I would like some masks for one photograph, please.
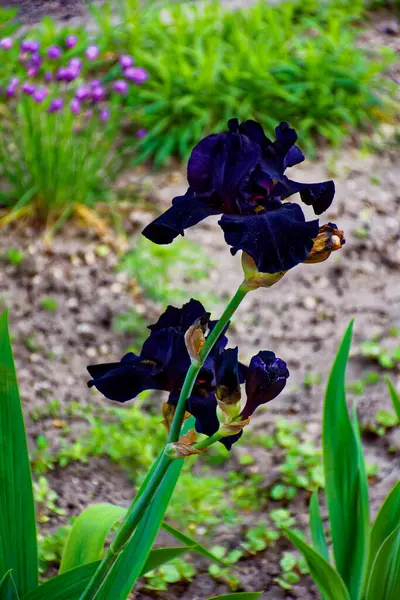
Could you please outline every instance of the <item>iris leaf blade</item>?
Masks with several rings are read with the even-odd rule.
[[[8,329],[7,311],[0,316],[0,490],[0,574],[12,570],[14,580],[20,596],[38,585],[38,568],[35,515],[32,482],[22,410]]]
[[[357,437],[356,426],[351,422],[346,402],[345,391],[345,374],[351,343],[353,323],[351,322],[344,335],[329,377],[325,400],[323,423],[323,446],[325,481],[325,488],[336,568],[346,585],[353,600],[358,600],[361,595],[364,582],[369,540],[368,496],[363,457]]]
[[[126,509],[120,506],[105,503],[91,506],[82,512],[74,523],[68,537],[63,551],[60,569],[60,574],[84,564],[94,562],[102,558],[105,541],[111,529],[119,519],[125,515]]]
[[[340,575],[330,563],[297,535],[285,528],[284,532],[286,536],[292,543],[303,555],[306,560],[309,567],[311,575],[319,590],[326,600],[350,600],[350,595]]]

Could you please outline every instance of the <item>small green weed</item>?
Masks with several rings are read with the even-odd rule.
[[[238,575],[228,567],[223,567],[219,564],[213,563],[209,565],[208,573],[216,580],[227,584],[230,590],[235,591],[241,586],[241,581]],[[218,545],[211,548],[211,552],[220,559],[232,566],[236,564],[241,559],[244,554],[242,550],[237,549],[230,551],[222,545]]]
[[[51,512],[55,514],[55,515],[62,516],[66,514],[64,510],[57,506],[56,502],[57,500],[57,495],[55,491],[51,489],[46,478],[44,476],[40,476],[37,481],[33,483],[34,495],[37,507],[37,519],[39,523],[45,523],[49,520]]]
[[[23,261],[25,256],[23,252],[15,248],[9,248],[7,251],[0,254],[0,258],[7,261],[8,263],[12,265],[19,266]]]
[[[58,307],[57,308],[57,303],[55,299],[51,297],[47,296],[43,296],[40,302],[40,304],[41,308],[49,312],[56,312]]]
[[[63,526],[57,529],[55,533],[51,535],[45,535],[39,534],[38,539],[39,568],[39,572],[44,575],[50,566],[57,566],[60,564],[62,552],[64,547],[71,527],[69,526]]]
[[[274,579],[275,582],[282,588],[286,590],[292,589],[293,585],[297,584],[300,580],[301,575],[309,573],[309,569],[303,556],[300,556],[293,552],[284,552],[280,561],[280,566],[282,573],[280,577]]]
[[[352,382],[347,385],[347,390],[352,392],[358,395],[364,394],[366,387],[377,384],[381,379],[380,374],[375,371],[367,371],[365,375],[360,379]]]
[[[384,342],[382,338],[376,335],[374,338],[365,341],[360,344],[361,355],[378,363],[382,368],[390,370],[395,368],[400,362],[400,345],[388,347]],[[390,337],[398,337],[393,335],[393,332],[398,328],[392,328]]]
[[[386,434],[387,430],[391,429],[399,424],[399,420],[397,416],[394,412],[386,410],[381,410],[377,412],[374,423],[369,423],[364,426],[364,429],[377,435],[382,436]]]
[[[149,572],[145,575],[146,583],[144,587],[148,589],[159,591],[166,591],[169,584],[177,583],[182,581],[191,582],[196,573],[195,568],[188,561],[179,557],[174,559],[173,559],[154,570]]]

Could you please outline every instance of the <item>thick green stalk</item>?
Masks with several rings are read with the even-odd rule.
[[[153,473],[151,477],[147,477],[143,485],[139,491],[107,552],[103,560],[83,594],[79,600],[94,600],[124,548],[131,538],[146,509],[154,496],[171,463],[172,459],[166,456],[163,451],[156,460],[157,466],[152,468]],[[192,364],[187,373],[176,408],[167,443],[172,443],[178,441],[186,409],[187,401],[190,396],[198,374],[207,357],[234,313],[249,290],[243,283],[226,308],[220,319],[208,337],[200,355],[200,361],[198,365]]]

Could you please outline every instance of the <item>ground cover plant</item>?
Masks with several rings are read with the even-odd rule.
[[[169,244],[186,229],[211,215],[222,214],[219,224],[232,253],[241,251],[244,280],[218,321],[212,321],[201,303],[192,299],[179,309],[169,306],[150,330],[139,354],[129,353],[118,363],[95,364],[88,367],[91,378],[89,384],[111,400],[124,403],[146,390],[156,389],[170,392],[162,411],[168,437],[129,509],[109,504],[92,505],[78,517],[68,535],[61,559],[60,575],[38,586],[37,553],[31,485],[22,418],[7,329],[6,314],[2,318],[2,383],[5,400],[1,406],[4,451],[0,453],[3,474],[8,485],[3,496],[2,541],[1,566],[4,577],[1,584],[12,598],[127,598],[139,576],[152,572],[153,586],[162,589],[156,569],[166,562],[174,560],[162,573],[161,581],[176,581],[178,577],[191,577],[192,573],[177,557],[191,549],[217,563],[214,576],[229,577],[218,569],[236,562],[238,556],[208,551],[188,536],[162,521],[186,458],[200,456],[215,444],[221,443],[229,450],[238,442],[256,410],[279,395],[285,387],[289,374],[287,364],[270,350],[262,350],[252,358],[248,367],[238,362],[238,348],[226,349],[228,328],[235,310],[252,290],[275,285],[292,269],[301,263],[312,264],[326,260],[345,243],[342,231],[333,223],[320,224],[318,219],[306,221],[300,205],[286,200],[295,193],[319,215],[330,207],[336,190],[332,181],[312,184],[299,183],[286,177],[285,170],[305,159],[296,144],[296,133],[284,121],[276,129],[276,141],[268,140],[258,122],[231,119],[225,132],[208,136],[194,148],[188,166],[189,188],[185,195],[174,198],[172,206],[143,230],[144,235],[159,245]],[[345,496],[353,513],[360,506],[360,494],[365,504],[365,486],[359,441],[349,437],[334,469],[326,470],[326,479],[333,477],[330,488]],[[342,428],[331,427],[335,419],[345,424],[344,370],[350,342],[348,331],[333,371],[327,393],[328,431],[324,451],[325,462],[337,454],[337,434]],[[353,556],[359,573],[363,572],[366,553],[363,537],[352,533],[367,530],[365,510],[344,522],[347,542],[342,542],[343,554]],[[337,574],[307,549],[306,562],[327,598],[347,597],[345,585]],[[307,568],[288,552],[282,559],[283,576],[280,584],[289,586]],[[155,536],[161,526],[182,543],[179,547],[152,549]],[[52,512],[57,511],[54,495],[40,479],[35,489],[40,504]],[[293,522],[286,510],[270,515],[280,527],[293,527]],[[397,576],[387,572],[387,587],[390,600],[396,597]],[[347,479],[339,479],[342,468],[347,473],[350,450],[354,450],[357,458]],[[384,545],[390,537],[390,550],[395,561],[399,542],[392,539],[392,531],[385,530]],[[225,598],[253,600],[261,593],[231,593]],[[351,597],[359,598],[362,590],[359,577],[354,584],[349,585]],[[274,533],[249,536],[249,550],[264,535],[274,540]],[[103,548],[110,531],[123,519],[105,552]],[[299,545],[303,541],[288,529],[287,535]],[[244,382],[247,399],[241,403],[241,386]],[[16,519],[12,517],[17,502],[22,508]],[[17,451],[6,452],[7,445],[16,444]],[[19,551],[21,538],[24,542],[23,552]],[[393,529],[399,525],[393,515]],[[290,433],[284,444],[290,446]],[[398,398],[391,386],[392,398]]]

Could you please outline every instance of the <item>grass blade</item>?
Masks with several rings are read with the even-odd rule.
[[[37,586],[38,580],[38,567],[35,517],[32,484],[23,417],[8,328],[7,314],[5,311],[0,317],[0,491],[0,575],[11,570],[20,596]]]
[[[394,409],[399,420],[400,422],[400,397],[396,390],[394,386],[388,377],[385,378],[385,379],[388,386],[390,395]]]
[[[12,577],[12,573],[10,569],[4,576],[0,581],[0,600],[19,600],[19,596]]]
[[[161,526],[165,531],[174,537],[179,541],[191,546],[193,551],[205,557],[224,566],[228,567],[232,567],[232,565],[228,563],[223,561],[216,556],[194,540],[168,524],[164,521]]]
[[[91,506],[82,512],[74,523],[69,535],[63,551],[60,569],[60,574],[84,564],[94,562],[102,558],[103,551],[105,542],[111,528],[119,519],[125,515],[126,510],[122,507],[106,503]]]
[[[398,600],[400,597],[400,524],[383,543],[376,556],[368,584],[365,600]]]
[[[306,560],[309,567],[311,575],[318,588],[327,600],[350,600],[350,596],[344,583],[338,572],[322,556],[306,543],[298,536],[286,529],[284,531],[286,536],[292,543],[303,555]]]
[[[381,546],[388,537],[396,528],[399,524],[400,518],[400,480],[393,488],[384,501],[376,517],[372,527],[370,541],[369,564],[368,572],[371,571],[372,564]]]
[[[329,554],[322,520],[321,516],[317,489],[312,495],[309,507],[309,512],[311,535],[314,549],[329,563]]]
[[[349,324],[341,343],[328,382],[324,408],[323,427],[323,447],[326,494],[336,567],[349,591],[352,600],[358,600],[361,596],[367,559],[369,530],[367,486],[363,457],[355,428],[351,422],[346,402],[345,391],[345,374],[351,343],[353,323]]]

